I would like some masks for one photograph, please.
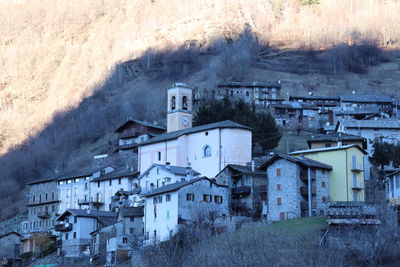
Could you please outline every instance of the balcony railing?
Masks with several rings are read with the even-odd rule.
[[[61,232],[70,231],[72,230],[72,224],[70,223],[64,223],[62,224],[58,224],[54,226],[55,231]]]
[[[43,219],[47,219],[51,216],[50,215],[48,211],[42,211],[44,212],[39,212],[37,213],[37,217]]]
[[[247,195],[251,193],[251,187],[249,186],[239,186],[241,187],[232,188],[232,195]]]
[[[89,200],[87,199],[78,199],[78,205],[89,205]]]
[[[93,199],[89,202],[94,206],[100,206],[104,204],[104,200],[103,202],[102,198],[91,198]]]

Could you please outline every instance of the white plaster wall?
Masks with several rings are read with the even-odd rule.
[[[115,194],[118,190],[122,189],[126,191],[132,190],[132,179],[127,177],[122,177],[121,180],[121,184],[119,184],[119,178],[113,179],[110,186],[110,180],[100,181],[100,187],[98,187],[98,182],[91,182],[90,184],[91,190],[91,197],[96,198],[98,192],[101,194],[101,198],[104,202],[104,204],[98,208],[100,209],[98,210],[106,211],[110,211],[111,197],[115,195]]]
[[[233,129],[227,128],[222,130],[222,162],[221,171],[227,164],[234,164],[245,165],[249,162],[251,162],[252,144],[252,132],[248,130],[240,129]]]
[[[149,170],[146,174],[141,177],[140,181],[140,185],[142,189],[142,193],[148,192],[151,188],[150,185],[154,183],[154,188],[161,187],[163,182],[165,182],[165,185],[168,184],[166,181],[166,178],[171,178],[171,182],[170,183],[174,183],[178,181],[181,181],[181,179],[187,179],[187,175],[183,175],[185,176],[173,174],[163,169],[156,166],[155,166]],[[158,187],[157,186],[157,180],[158,182]]]
[[[61,214],[68,209],[79,209],[78,201],[84,198],[86,194],[88,200],[90,197],[90,177],[82,177],[84,178],[79,178],[64,180],[58,182],[58,188],[60,191],[60,208],[59,213]],[[67,192],[68,188],[70,191],[70,195],[71,196],[67,197]],[[85,189],[85,183],[87,183],[87,189]],[[75,187],[76,189],[76,196],[75,193]],[[70,181],[70,183],[67,182]]]

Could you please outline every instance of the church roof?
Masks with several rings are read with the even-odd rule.
[[[252,131],[252,129],[248,127],[232,121],[231,120],[228,120],[224,121],[206,124],[190,128],[172,132],[165,133],[157,136],[139,144],[139,146],[141,146],[169,140],[175,139],[181,136],[189,134],[194,133],[210,130],[220,128],[233,128],[244,129]]]

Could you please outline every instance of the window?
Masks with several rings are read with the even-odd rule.
[[[65,240],[68,240],[68,233],[66,233],[65,236]]]
[[[79,181],[79,178],[77,178],[73,181],[76,183],[80,182]]]
[[[325,182],[321,182],[322,189],[323,188],[327,187],[326,186],[326,183]]]
[[[122,181],[120,177],[118,180],[118,184],[121,184],[121,180]]]
[[[48,194],[46,192],[45,197],[46,202],[48,199]]]
[[[74,223],[77,223],[77,217],[75,215],[74,219]]]
[[[215,195],[214,198],[214,202],[220,204],[224,201],[223,200],[222,196]]]
[[[73,239],[76,239],[76,232],[73,232]]]
[[[329,148],[327,147],[331,147],[331,144],[330,143],[326,143],[325,146],[325,147]]]
[[[153,199],[153,205],[156,204],[157,204],[158,199],[159,198],[155,197]]]
[[[100,186],[100,182],[98,182],[97,185],[98,189]]]
[[[122,240],[124,244],[127,244],[128,242],[128,238],[124,237],[123,236],[123,240]]]
[[[74,196],[77,196],[78,192],[78,188],[74,188]]]
[[[130,217],[130,222],[134,222],[134,217]]]
[[[89,180],[91,178],[89,177],[85,177],[85,180]]]
[[[163,200],[162,196],[158,196],[157,204],[158,203],[162,203],[162,198]]]
[[[277,168],[276,171],[276,176],[281,176],[281,168]]]
[[[60,186],[63,185],[63,181],[60,181],[59,184]]]
[[[282,201],[281,198],[277,198],[277,204],[278,206],[282,205]]]
[[[35,202],[36,200],[36,196],[34,194],[32,197],[32,202]]]
[[[161,161],[161,152],[159,150],[158,155],[158,161]]]
[[[85,190],[88,190],[88,183],[85,183]]]
[[[186,194],[186,200],[189,201],[194,201],[194,194]]]
[[[246,95],[248,98],[249,94],[249,91],[246,91]]]
[[[175,110],[176,106],[176,100],[175,96],[172,96],[171,101],[170,99],[170,104],[171,110]]]
[[[109,180],[109,186],[113,185],[112,184],[112,180]]]
[[[72,180],[67,180],[67,184],[71,184],[72,182]]]
[[[129,231],[131,235],[134,235],[135,233],[135,229],[133,228],[129,228]]]
[[[211,202],[212,200],[212,195],[207,194],[203,194],[203,201],[206,202]]]
[[[281,184],[277,184],[277,191],[281,191]]]
[[[171,200],[171,196],[172,195],[168,194],[166,196],[166,202],[170,202]]]
[[[183,110],[187,110],[188,108],[187,98],[188,97],[184,96],[182,98],[182,108]]]
[[[52,192],[52,200],[54,200],[55,194],[54,196],[54,192]]]
[[[211,147],[208,145],[207,145],[203,147],[203,157],[211,157]]]
[[[398,175],[397,175],[395,176],[394,177],[395,181],[396,179],[395,185],[396,183],[396,188],[399,188],[400,186],[400,180]]]
[[[67,189],[66,198],[69,198],[70,196],[70,189]]]

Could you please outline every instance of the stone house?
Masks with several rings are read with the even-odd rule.
[[[144,225],[145,239],[149,243],[168,240],[180,229],[178,228],[196,221],[200,218],[212,221],[217,218],[229,215],[228,204],[229,187],[225,185],[220,185],[210,179],[204,177],[192,179],[187,181],[177,182],[163,186],[148,193],[142,195],[145,200]]]
[[[135,182],[133,186],[134,187],[133,189],[128,191],[126,190],[118,190],[115,194],[115,195],[111,197],[111,211],[117,212],[123,207],[133,207],[144,206],[144,200],[140,197],[141,189]]]
[[[246,216],[260,219],[263,208],[267,201],[267,179],[266,173],[255,168],[255,166],[245,166],[232,164],[228,164],[215,178],[218,184],[226,185],[230,188],[229,197],[230,201],[229,205],[231,215]]]
[[[92,210],[69,209],[57,218],[58,224],[55,225],[55,230],[60,233],[61,247],[60,255],[71,258],[89,256],[90,254],[90,248],[92,241],[90,233],[96,230],[107,226],[113,224],[117,221],[117,213],[113,212]]]
[[[168,161],[166,165],[154,164],[148,169],[139,177],[139,181],[141,189],[141,193],[147,193],[153,190],[169,184],[182,181],[189,180],[196,178],[200,175],[197,171],[193,170],[191,167],[187,167],[171,166]]]
[[[380,111],[386,113],[391,114],[393,113],[393,109],[395,102],[394,98],[390,96],[380,95],[373,95],[353,94],[343,95],[341,98],[341,107],[346,108],[351,107],[355,107],[367,109],[371,108],[378,107]]]
[[[301,126],[306,127],[319,128],[319,115],[320,108],[315,105],[310,103],[292,102],[285,101],[278,104],[271,104],[268,108],[271,113],[275,118],[276,124],[282,127],[297,127]]]
[[[308,158],[332,166],[332,170],[330,174],[329,186],[330,188],[330,198],[331,202],[361,202],[365,201],[364,166],[364,158],[368,153],[363,149],[357,145],[345,145],[333,147],[321,148],[296,151],[289,154],[292,156]]]
[[[17,267],[22,266],[22,262],[20,257],[19,256],[21,253],[21,247],[20,234],[16,232],[10,232],[0,236],[0,265],[3,266],[13,266]]]
[[[295,157],[284,154],[277,154],[260,166],[260,169],[266,172],[268,183],[268,204],[267,221],[273,221],[282,220],[309,216],[313,216],[325,214],[329,204],[329,175],[332,167],[323,163],[302,157]]]
[[[326,96],[316,96],[312,95],[302,96],[298,96],[292,95],[294,96],[289,96],[289,101],[303,103],[310,103],[322,108],[327,108],[336,107],[340,105],[340,97]]]
[[[139,156],[138,162],[139,166],[138,169],[142,174],[155,163],[165,165],[168,161],[172,166],[191,167],[197,170],[202,170],[202,175],[213,177],[217,174],[228,164],[232,163],[244,165],[251,160],[251,146],[252,133],[251,129],[247,127],[231,121],[225,121],[213,123],[192,127],[192,88],[180,85],[172,88],[168,89],[167,133],[159,135],[139,144],[138,152]],[[236,141],[241,139],[241,143]]]
[[[91,233],[92,237],[92,243],[91,257],[94,262],[99,265],[107,264],[109,266],[124,262],[130,257],[133,249],[139,247],[143,238],[143,225],[144,207],[122,207],[118,213],[118,220],[116,223],[97,230]]]

